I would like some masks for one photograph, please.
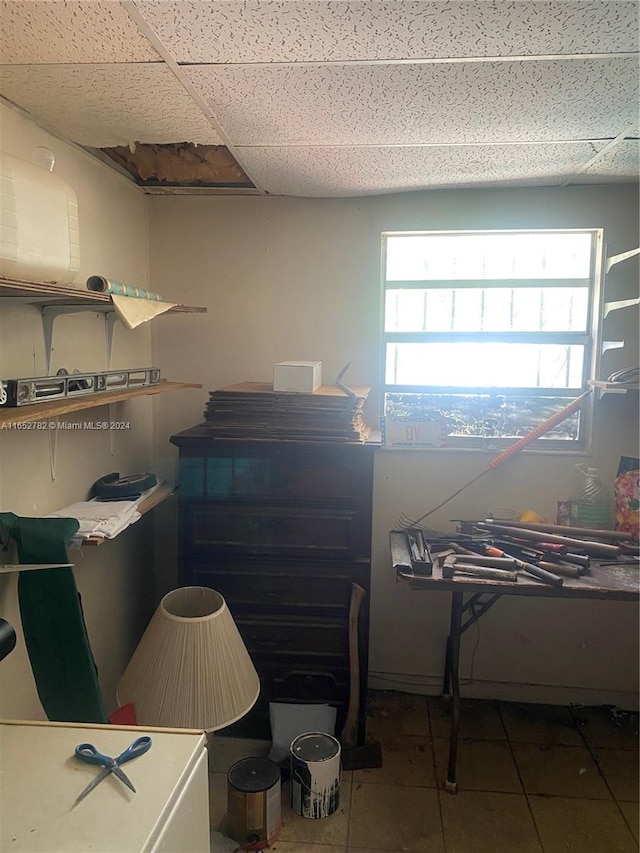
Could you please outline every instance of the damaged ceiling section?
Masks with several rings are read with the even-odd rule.
[[[167,144],[139,144],[129,147],[122,146],[99,149],[103,154],[133,178],[138,185],[151,191],[176,187],[198,189],[221,188],[259,192],[227,148],[221,145],[200,145],[184,142]]]
[[[0,0],[0,96],[47,130],[90,151],[148,193],[250,194],[329,198],[451,188],[529,187],[638,182],[638,96],[640,85],[637,0],[517,0],[242,0]]]

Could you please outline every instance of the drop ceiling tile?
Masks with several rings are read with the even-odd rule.
[[[137,8],[174,57],[184,63],[323,61],[489,56],[605,53],[637,50],[638,8],[636,2],[590,2],[570,0],[534,0],[514,2],[507,0],[452,0],[399,2],[395,0],[346,2],[286,2],[221,0],[206,3],[199,0],[167,0],[163,2],[137,2]]]
[[[166,65],[154,64],[0,66],[0,94],[27,111],[39,123],[60,135],[77,143],[93,147],[113,147],[131,142],[168,143],[173,142],[191,142],[205,144],[221,144],[221,140],[201,111]]]
[[[294,66],[183,66],[183,70],[215,114],[234,145],[341,144],[387,144],[560,141],[615,137],[637,117],[638,66],[634,59],[617,59],[445,64]]]
[[[106,0],[94,0],[90,2],[42,2],[38,0],[13,0],[0,4],[0,62],[6,64],[138,62],[157,61],[160,56],[142,35],[119,3]]]
[[[520,186],[557,186],[595,153],[591,143],[571,143],[542,145],[383,147],[340,148],[332,147],[280,148],[242,148],[238,150],[238,159],[260,185],[270,194],[316,197],[331,197],[369,195],[430,188]]]
[[[606,152],[587,169],[570,180],[570,184],[617,183],[639,182],[640,177],[640,143],[638,139],[628,139],[622,141]],[[603,144],[596,144],[596,148],[601,148]]]

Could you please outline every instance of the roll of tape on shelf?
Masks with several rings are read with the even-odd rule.
[[[111,473],[99,479],[94,485],[93,490],[97,498],[104,501],[130,499],[139,497],[143,492],[158,484],[155,475],[146,473],[138,473],[122,477],[117,473]]]

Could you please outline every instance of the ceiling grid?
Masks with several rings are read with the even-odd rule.
[[[59,135],[93,149],[137,143],[225,145],[259,190],[272,194],[334,197],[449,187],[559,186],[576,183],[609,183],[638,181],[638,2],[630,0],[253,0],[3,0],[0,4],[0,94]]]

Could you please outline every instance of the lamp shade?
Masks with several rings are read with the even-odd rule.
[[[119,704],[133,703],[138,722],[142,725],[193,728],[213,731],[229,725],[242,717],[256,702],[259,692],[259,678],[224,599],[217,591],[203,587],[185,587],[174,590],[163,597],[118,685],[117,696]]]

